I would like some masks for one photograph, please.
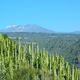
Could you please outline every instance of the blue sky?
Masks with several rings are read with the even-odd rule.
[[[80,31],[80,0],[0,0],[0,28],[4,28],[8,25],[19,24],[25,25],[23,24],[36,24],[48,29],[59,32],[65,32]]]

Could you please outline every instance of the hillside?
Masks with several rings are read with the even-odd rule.
[[[7,40],[2,42],[0,42],[0,54],[1,52],[0,57],[0,80],[79,80],[78,70],[79,69],[73,66],[75,65],[71,65],[71,67],[68,62],[65,61],[64,57],[57,55],[59,54],[54,55],[54,53],[51,53],[51,54],[45,49],[40,49],[39,45],[35,44],[34,43],[34,42],[29,43],[31,44],[26,45],[26,43],[25,39],[21,45],[21,38],[18,38],[15,42],[14,40],[10,40],[8,37]],[[1,36],[4,37],[4,36],[5,35]]]
[[[66,61],[70,62],[70,64],[75,64],[75,66],[76,66],[80,67],[80,64],[76,64],[75,62],[76,57],[79,56],[75,54],[77,54],[77,51],[79,55],[79,53],[78,49],[80,48],[78,45],[79,44],[80,36],[79,34],[61,34],[51,33],[53,34],[49,33],[51,34],[47,33],[27,33],[23,32],[25,33],[7,33],[8,36],[15,38],[19,36],[20,38],[21,36],[21,40],[23,43],[23,38],[26,38],[27,40],[27,44],[30,40],[30,42],[37,42],[38,45],[39,43],[40,48],[45,48],[49,51],[48,52],[52,53],[51,52],[55,53],[54,54],[58,53],[59,55],[63,55]],[[75,50],[74,48],[75,45]]]

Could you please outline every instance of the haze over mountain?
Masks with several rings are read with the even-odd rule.
[[[38,32],[47,33],[52,33],[54,31],[49,30],[35,24],[29,24],[25,25],[10,25],[8,26],[4,29],[0,30],[0,32],[33,32],[40,33]]]

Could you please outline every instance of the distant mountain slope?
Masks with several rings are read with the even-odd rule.
[[[80,31],[75,31],[73,32],[71,33],[73,34],[80,34]]]
[[[25,25],[11,25],[6,27],[8,28],[1,30],[0,31],[1,32],[34,32],[39,33],[37,32],[48,33],[52,33],[54,31],[51,31],[40,26],[33,24],[29,24]]]

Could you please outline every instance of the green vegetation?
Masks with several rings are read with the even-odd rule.
[[[24,38],[24,42],[21,42],[21,39],[19,38],[15,41],[11,39],[10,39],[6,36],[5,38],[4,35],[0,34],[1,38],[0,39],[0,80],[80,80],[78,79],[79,77],[79,73],[78,75],[79,71],[78,68],[76,68],[73,64],[71,67],[69,63],[65,61],[63,57],[58,55],[56,52],[56,54],[52,53],[49,53],[44,47],[43,49],[39,48],[39,47],[36,43],[32,42],[31,43],[27,43],[25,39]]]
[[[24,42],[23,38],[25,38],[23,37],[27,38],[27,42],[36,42],[39,46],[39,47],[43,49],[44,48],[50,53],[54,53],[54,54],[58,53],[58,55],[62,55],[65,59],[66,61],[70,63],[70,65],[74,64],[75,66],[80,68],[80,34],[64,34],[58,33],[60,34],[54,33],[49,33],[51,34],[47,33],[30,33],[22,32],[16,33],[17,32],[13,33],[8,33],[6,34],[10,37],[14,37],[12,38],[20,36],[21,38],[21,42]]]
[[[78,69],[79,76],[79,80],[80,80],[80,69]]]

